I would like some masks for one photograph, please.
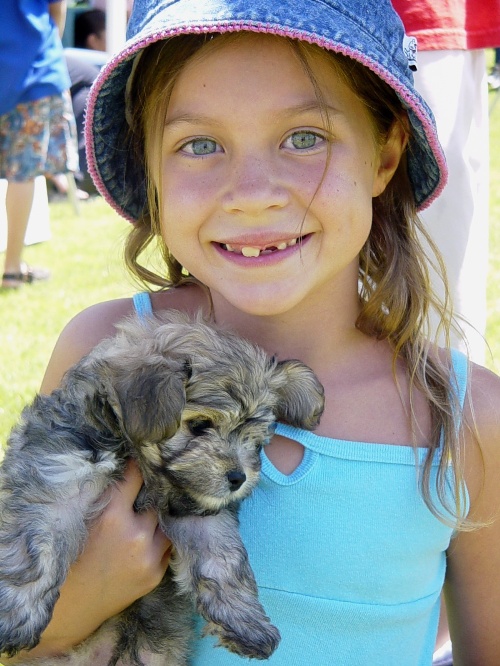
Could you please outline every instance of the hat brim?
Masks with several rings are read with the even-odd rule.
[[[242,0],[225,0],[216,18],[203,15],[203,8],[210,15],[212,3],[189,0],[153,2],[154,17],[142,16],[135,35],[127,43],[124,49],[110,60],[97,77],[88,97],[85,132],[89,170],[97,189],[116,211],[130,221],[137,221],[146,206],[146,182],[144,168],[123,144],[126,87],[135,56],[153,42],[187,34],[239,32],[246,31],[271,34],[305,41],[352,58],[369,68],[394,89],[407,113],[413,130],[408,149],[408,169],[417,208],[421,211],[437,197],[445,185],[447,174],[446,161],[439,142],[432,112],[414,87],[411,72],[402,49],[392,35],[388,37],[385,32],[400,29],[402,45],[404,33],[396,14],[395,25],[384,25],[384,41],[372,36],[380,33],[380,18],[374,9],[365,25],[366,31],[360,35],[359,20],[336,0],[321,3],[310,0],[317,10],[314,17],[308,16],[306,22],[297,15],[297,3],[290,0],[280,0],[278,10],[266,6],[255,19],[248,18],[247,3]],[[332,8],[335,4],[335,20],[332,26]],[[387,43],[395,45],[392,52],[386,48]],[[279,16],[286,16],[288,25]]]

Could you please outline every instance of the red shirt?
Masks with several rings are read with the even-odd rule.
[[[401,17],[407,33],[417,38],[419,50],[435,50],[476,49],[492,47],[500,47],[500,0],[392,0],[392,4]]]

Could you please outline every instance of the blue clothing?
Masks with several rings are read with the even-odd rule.
[[[426,506],[419,491],[413,447],[339,440],[321,436],[279,423],[277,433],[304,445],[304,458],[294,473],[284,476],[262,452],[262,480],[252,496],[243,503],[240,511],[241,531],[258,584],[261,603],[283,636],[280,646],[267,663],[274,666],[430,666],[434,649],[446,563],[446,551],[453,536],[453,529],[437,519]],[[203,638],[195,644],[192,666],[234,666],[249,662],[214,646],[213,638]],[[464,401],[467,382],[467,359],[459,352],[452,352],[461,408]],[[151,313],[148,296],[140,295],[140,311],[145,314]],[[427,450],[418,448],[421,461]],[[437,471],[437,459],[432,471]]]
[[[152,316],[153,312],[151,300],[149,293],[145,292],[142,292],[134,294],[133,299],[134,308],[137,314],[141,318],[146,318]]]
[[[49,4],[59,0],[2,0],[0,14],[0,116],[22,103],[33,101],[53,95],[59,95],[70,88],[70,82],[57,27],[49,15]]]

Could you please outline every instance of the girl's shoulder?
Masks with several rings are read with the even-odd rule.
[[[467,395],[467,399],[464,408],[466,417],[469,423],[475,423],[478,427],[483,428],[495,426],[500,426],[500,376],[494,372],[483,366],[470,362],[468,370]]]
[[[463,407],[463,413],[466,424],[480,426],[491,422],[496,423],[500,416],[500,376],[486,367],[470,360],[464,352],[453,349],[438,348],[437,353],[438,362],[447,365],[453,373],[453,382],[462,398],[460,401]]]
[[[467,391],[463,414],[466,443],[464,465],[467,486],[473,503],[475,497],[484,497],[484,492],[494,492],[490,499],[495,499],[495,506],[500,506],[500,377],[485,367],[470,362],[469,366]]]
[[[66,371],[94,348],[99,342],[105,338],[113,336],[116,330],[116,324],[125,317],[133,314],[133,303],[132,298],[124,298],[95,304],[89,307],[79,313],[69,321],[60,334],[51,356],[42,383],[41,392],[49,393],[57,387]]]
[[[133,315],[136,311],[133,298],[123,298],[95,304],[85,309],[72,318],[60,334],[47,367],[40,391],[48,393],[58,386],[65,372],[93,349],[99,342],[115,334],[117,324],[126,317]],[[187,286],[150,294],[151,303],[153,312],[169,309],[176,309],[188,312],[194,312],[207,305],[207,300],[200,288],[194,285]]]

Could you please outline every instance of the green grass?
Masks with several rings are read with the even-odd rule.
[[[103,300],[132,294],[136,288],[124,270],[121,255],[123,244],[129,225],[115,214],[101,198],[96,198],[82,203],[80,217],[76,216],[68,202],[50,203],[52,239],[48,242],[26,248],[25,258],[29,263],[48,267],[54,272],[51,281],[26,287],[13,294],[0,291],[0,442],[4,442],[9,431],[24,405],[33,397],[39,386],[53,347],[61,330],[71,317],[87,306]],[[500,100],[491,116],[490,251],[487,339],[492,353],[486,363],[492,368],[500,370]]]
[[[76,216],[68,202],[50,203],[50,214],[52,237],[50,241],[27,247],[23,258],[29,263],[50,268],[52,276],[49,281],[28,286],[16,291],[0,290],[1,327],[0,334],[0,442],[4,441],[24,404],[30,400],[39,387],[46,366],[59,333],[70,318],[89,305],[104,300],[131,294],[135,290],[122,265],[121,255],[124,239],[129,225],[115,214],[101,198],[97,197],[82,203],[80,216]]]

